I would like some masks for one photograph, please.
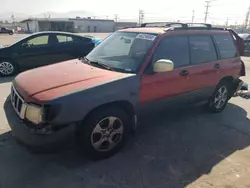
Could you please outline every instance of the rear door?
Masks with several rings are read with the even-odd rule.
[[[189,38],[190,54],[190,58],[191,64],[193,68],[190,71],[190,83],[196,97],[198,100],[198,98],[202,100],[212,95],[215,86],[216,86],[220,79],[219,72],[218,55],[217,55],[215,46],[212,39],[212,36],[208,35],[191,35],[187,38]]]
[[[72,59],[85,56],[86,55],[93,49],[94,45],[94,44],[90,38],[78,37],[79,36],[60,34],[56,34],[55,36],[57,41],[55,47],[57,55],[57,61],[63,61]]]
[[[76,58],[74,52],[75,40],[72,36],[64,34],[54,34],[56,43],[54,45],[56,46],[54,47],[56,52],[55,60],[53,61],[58,62],[59,62],[68,60]]]

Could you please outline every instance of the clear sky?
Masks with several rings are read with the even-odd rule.
[[[191,21],[192,15],[192,10],[195,10],[195,22],[204,22],[205,0],[165,0],[116,0],[91,0],[87,1],[81,0],[0,0],[1,7],[0,12],[12,12],[25,13],[30,15],[34,15],[49,11],[59,12],[63,12],[83,10],[89,11],[94,13],[94,16],[98,16],[100,17],[106,15],[113,18],[116,13],[120,19],[129,19],[133,18],[137,20],[139,8],[145,10],[145,21],[172,20]],[[250,5],[250,0],[215,0],[211,2],[211,6],[209,9],[209,13],[208,22],[217,23],[225,23],[228,17],[229,24],[233,24],[236,22],[242,24],[247,10]]]

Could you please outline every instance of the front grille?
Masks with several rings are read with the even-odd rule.
[[[24,101],[22,97],[20,95],[16,90],[14,86],[12,84],[11,89],[11,102],[14,109],[18,115],[21,119],[24,119],[25,108]]]

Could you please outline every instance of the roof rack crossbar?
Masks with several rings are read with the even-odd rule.
[[[208,28],[212,28],[212,25],[211,24],[203,23],[185,23],[189,26],[193,26],[202,25]]]

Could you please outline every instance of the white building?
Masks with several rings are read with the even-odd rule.
[[[113,32],[115,29],[115,24],[114,20],[100,19],[82,18],[76,18],[72,19],[68,19],[74,22],[75,31],[77,32],[81,32],[85,33],[89,32],[92,33],[96,32],[101,33],[106,33]]]

